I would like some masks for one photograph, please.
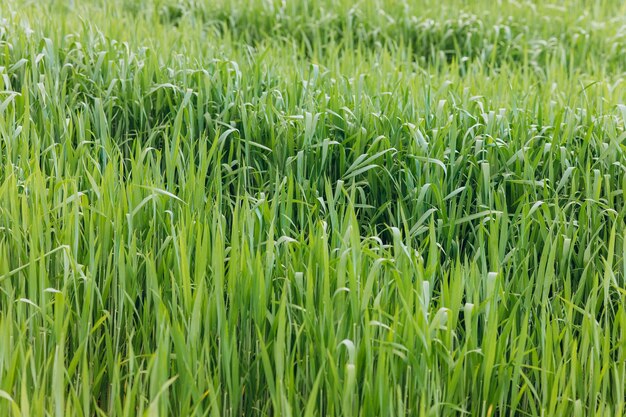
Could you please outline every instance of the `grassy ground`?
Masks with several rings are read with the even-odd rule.
[[[626,414],[626,154],[626,7],[620,0],[559,2],[363,0],[260,1],[148,0],[31,1],[3,0],[0,6],[0,416],[9,416],[523,416],[620,416]]]

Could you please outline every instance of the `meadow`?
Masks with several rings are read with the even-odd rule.
[[[284,0],[3,0],[0,4],[0,416],[100,417],[219,416],[417,416],[422,417],[625,416],[626,407],[626,4],[619,0],[545,2],[524,0]]]

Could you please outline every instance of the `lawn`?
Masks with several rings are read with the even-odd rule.
[[[523,0],[2,0],[0,4],[0,417],[335,416],[621,417],[626,413],[626,4],[619,0],[542,2]]]

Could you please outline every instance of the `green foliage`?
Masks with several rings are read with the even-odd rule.
[[[618,416],[626,414],[626,85],[626,8],[619,0],[558,2],[365,0],[237,1],[172,0],[4,1],[0,5],[0,416],[461,416]]]

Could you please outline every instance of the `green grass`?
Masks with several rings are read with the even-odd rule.
[[[50,1],[3,0],[0,6],[0,416],[150,416],[621,416],[626,414],[626,8],[620,0],[547,2],[512,1],[290,0],[128,0]]]

